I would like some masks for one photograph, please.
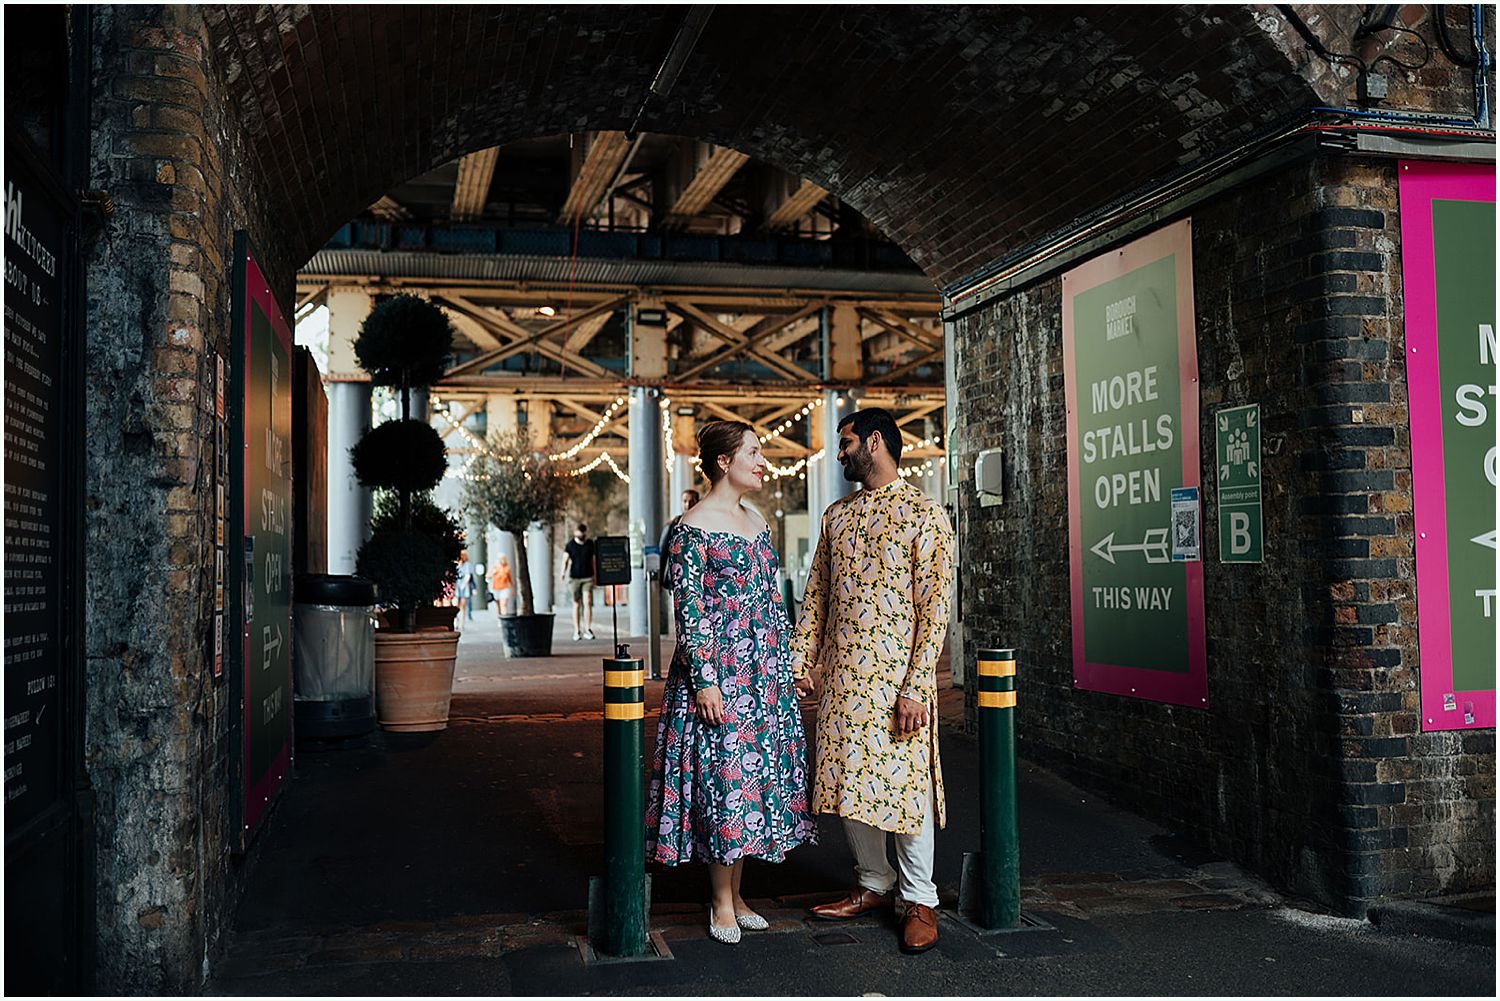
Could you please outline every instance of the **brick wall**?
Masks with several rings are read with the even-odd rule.
[[[1381,896],[1423,896],[1494,884],[1494,733],[1420,733],[1409,433],[1402,342],[1399,224],[1394,161],[1328,160],[1299,164],[1192,212],[1204,470],[1213,468],[1212,414],[1223,406],[1261,404],[1264,442],[1266,561],[1261,565],[1222,566],[1213,541],[1216,493],[1205,491],[1205,597],[1210,708],[1203,711],[1072,689],[1060,278],[1050,277],[958,319],[960,469],[985,447],[1006,448],[1006,503],[982,510],[966,488],[960,503],[966,643],[1020,647],[1019,735],[1024,754],[1185,832],[1294,891],[1357,915]]]
[[[117,211],[88,261],[87,522],[88,765],[98,797],[98,989],[104,993],[194,993],[232,909],[240,869],[232,858],[230,713],[238,700],[212,675],[211,648],[214,597],[215,357],[229,354],[229,262],[233,229],[244,224],[249,186],[228,167],[244,159],[219,98],[200,17],[189,7],[101,7],[95,13],[93,123],[90,187],[110,191]]]

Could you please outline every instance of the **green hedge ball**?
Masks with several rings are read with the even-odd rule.
[[[404,371],[409,387],[430,386],[443,377],[451,359],[453,336],[451,323],[442,309],[428,301],[412,295],[398,295],[379,302],[364,321],[354,346],[357,361],[377,385],[400,385]]]
[[[446,451],[441,436],[428,423],[418,420],[388,421],[372,429],[350,450],[356,478],[365,486],[417,492],[433,489],[442,479],[447,469]]]

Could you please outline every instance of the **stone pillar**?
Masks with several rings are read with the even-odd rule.
[[[648,624],[645,571],[638,561],[644,545],[656,545],[663,527],[661,496],[664,470],[662,461],[663,431],[658,391],[641,387],[630,389],[629,418],[629,527],[632,557],[632,581],[628,591],[630,635],[641,636],[647,633]]]
[[[826,450],[822,464],[824,468],[822,477],[823,493],[822,504],[823,508],[854,492],[857,484],[844,478],[843,469],[837,458],[839,437],[838,424],[843,418],[857,409],[857,403],[847,389],[825,389],[823,393],[824,404],[818,416],[823,425],[823,438]]]
[[[358,550],[367,537],[373,509],[373,491],[359,484],[354,473],[349,451],[372,425],[372,388],[369,382],[333,382],[328,384],[329,418],[327,443],[328,481],[328,573],[333,574],[354,574]]]

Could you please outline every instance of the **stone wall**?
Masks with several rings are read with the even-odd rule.
[[[245,225],[247,184],[231,175],[244,156],[222,107],[200,18],[192,7],[98,7],[95,12],[93,126],[90,187],[110,192],[116,212],[88,261],[87,524],[88,765],[98,798],[98,991],[195,994],[210,953],[226,927],[237,891],[240,867],[230,853],[234,754],[229,721],[239,702],[213,671],[216,355],[229,356],[230,259],[234,229]]]
[[[1494,884],[1494,732],[1420,732],[1409,430],[1406,407],[1396,162],[1326,159],[1299,164],[1200,207],[1192,213],[1204,470],[1213,468],[1212,413],[1225,406],[1260,403],[1263,423],[1265,564],[1225,566],[1217,560],[1215,490],[1204,496],[1209,707],[1206,712],[1072,688],[1066,446],[1060,276],[1053,275],[958,319],[958,468],[970,468],[980,448],[1005,447],[1005,504],[981,510],[966,483],[959,503],[966,645],[1019,647],[1019,738],[1023,753],[1260,871],[1283,887],[1357,915],[1379,897],[1431,895]]]

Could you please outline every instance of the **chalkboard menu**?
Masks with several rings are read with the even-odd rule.
[[[242,695],[240,729],[244,791],[241,843],[247,845],[264,813],[289,776],[291,759],[291,649],[292,375],[292,338],[284,316],[242,235],[236,243],[235,336],[241,365],[236,426],[242,444],[231,449],[239,463],[231,475],[243,487],[239,507],[242,553],[238,575],[242,591],[240,673]]]
[[[5,362],[4,420],[5,662],[4,755],[7,835],[18,831],[63,796],[65,673],[61,665],[62,475],[58,427],[62,412],[61,369],[66,274],[61,263],[71,211],[26,158],[12,153],[6,157],[4,338]]]
[[[595,538],[595,585],[620,585],[629,584],[631,580],[629,541],[628,537],[616,537],[604,536]]]

